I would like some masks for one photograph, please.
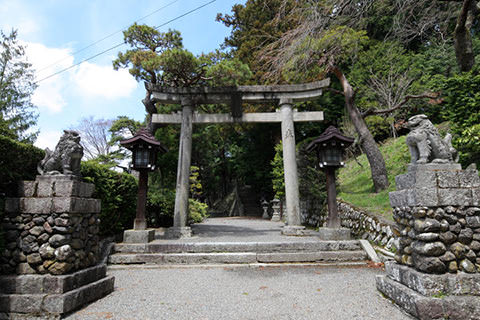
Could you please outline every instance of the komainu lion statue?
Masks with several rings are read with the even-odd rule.
[[[41,160],[37,167],[38,171],[41,175],[55,175],[59,174],[72,175],[80,175],[80,164],[83,153],[83,148],[80,143],[80,137],[78,132],[69,130],[64,130],[64,133],[60,139],[53,152],[47,148],[45,151],[46,154],[43,160]]]
[[[428,119],[426,115],[421,114],[411,117],[408,121],[407,126],[411,131],[407,136],[406,140],[411,156],[411,163],[416,164],[424,164],[429,162],[436,163],[442,163],[457,162],[457,152],[451,145],[452,136],[448,133],[443,139],[440,135],[438,131]]]

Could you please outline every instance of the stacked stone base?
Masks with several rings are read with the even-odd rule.
[[[46,275],[13,275],[0,277],[0,319],[41,317],[54,318],[59,318],[63,315],[101,298],[112,292],[114,288],[114,276],[106,276],[106,265],[99,265],[82,270],[71,274],[58,276]]]
[[[469,274],[463,273],[436,275],[428,274],[417,271],[410,267],[400,265],[393,262],[386,262],[386,276],[377,276],[376,281],[377,289],[407,312],[420,319],[442,319],[475,320],[480,319],[480,274]]]

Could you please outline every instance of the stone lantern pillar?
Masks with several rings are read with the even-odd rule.
[[[319,229],[320,237],[324,240],[341,240],[350,239],[350,230],[346,228],[341,228],[341,221],[339,216],[336,197],[337,193],[336,190],[335,173],[336,169],[344,165],[343,154],[344,149],[353,143],[354,139],[343,135],[337,128],[331,126],[315,140],[313,140],[307,147],[307,151],[311,151],[315,150],[317,152],[318,164],[324,171],[326,176],[327,188],[328,212],[326,227]]]

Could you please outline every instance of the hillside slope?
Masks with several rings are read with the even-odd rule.
[[[388,196],[388,192],[395,190],[395,176],[401,174],[406,173],[408,163],[410,162],[410,155],[405,142],[406,137],[404,136],[394,139],[389,139],[379,147],[385,159],[390,185],[388,189],[379,193],[374,193],[374,191],[369,164],[364,154],[358,157],[356,162],[353,158],[347,161],[345,167],[339,170],[338,179],[338,197],[345,201],[350,203],[357,207],[362,208],[373,213],[383,216],[392,221],[392,213]]]

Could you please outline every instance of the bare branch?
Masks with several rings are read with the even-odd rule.
[[[425,98],[434,99],[438,98],[439,94],[437,93],[422,93],[424,94],[416,95],[409,95],[405,96],[403,100],[399,103],[391,108],[378,110],[380,109],[370,109],[362,113],[362,117],[366,117],[370,115],[386,114],[391,113],[405,106],[408,101],[414,99],[421,99]]]

